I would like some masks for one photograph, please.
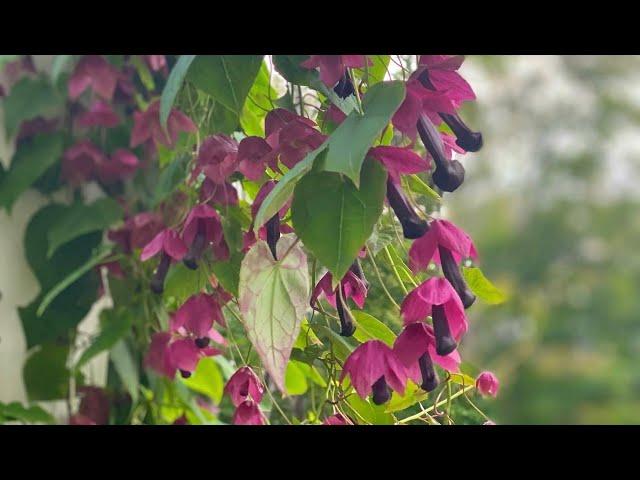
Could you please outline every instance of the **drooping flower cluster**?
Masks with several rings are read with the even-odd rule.
[[[206,285],[176,308],[173,298],[152,297],[152,307],[168,308],[172,313],[161,331],[140,328],[141,338],[151,336],[143,364],[158,374],[173,380],[178,372],[185,379],[194,374],[201,359],[222,353],[227,342],[215,325],[226,327],[222,308],[232,299],[209,269],[208,260],[218,263],[236,260],[259,240],[265,240],[275,261],[280,235],[294,232],[287,219],[291,198],[254,232],[258,211],[283,174],[328,140],[327,131],[305,116],[304,95],[300,91],[300,115],[283,108],[272,108],[264,118],[264,137],[215,134],[198,138],[198,148],[183,142],[199,129],[190,117],[173,107],[164,124],[160,121],[160,87],[148,87],[141,70],[156,80],[167,78],[173,59],[162,55],[124,56],[119,62],[102,55],[87,55],[77,61],[68,80],[69,115],[53,118],[37,117],[21,123],[16,138],[20,143],[39,133],[55,131],[67,124],[72,136],[63,155],[60,178],[76,190],[86,182],[97,181],[106,193],[114,195],[125,211],[123,225],[106,235],[131,262],[109,259],[99,266],[120,279],[132,273],[141,276],[141,285],[159,295],[164,291],[166,277],[178,261],[207,279]],[[402,396],[410,380],[427,392],[434,391],[440,381],[435,367],[457,373],[461,360],[457,347],[468,328],[465,310],[476,300],[464,280],[459,266],[468,259],[478,259],[471,237],[449,221],[428,219],[403,190],[403,176],[426,173],[434,167],[432,182],[443,191],[454,192],[464,180],[464,169],[452,154],[479,150],[483,137],[466,126],[458,113],[463,102],[475,99],[475,94],[458,72],[462,56],[420,56],[418,68],[406,84],[406,97],[390,123],[403,134],[401,145],[373,145],[366,155],[381,164],[387,173],[386,201],[401,223],[404,237],[414,241],[409,252],[409,265],[414,274],[427,269],[432,262],[442,267],[443,277],[431,277],[405,296],[400,311],[404,326],[394,341],[375,339],[360,344],[342,364],[341,381],[349,382],[361,398],[371,396],[374,404],[388,403],[394,391]],[[347,118],[335,98],[359,97],[366,89],[363,71],[374,65],[366,55],[312,55],[298,67],[318,70],[322,97],[328,99],[320,118],[339,124]],[[364,308],[370,290],[359,260],[366,256],[365,246],[341,280],[327,272],[317,282],[309,300],[312,308],[325,314],[320,302],[324,299],[337,312],[341,336],[352,336],[359,327],[350,308]],[[269,421],[260,408],[266,387],[249,365],[239,368],[227,381],[224,391],[235,407],[232,422],[238,425],[263,425]],[[189,179],[162,198],[148,198],[147,183],[162,183],[144,170],[159,158],[163,164],[171,154],[186,151],[187,160],[179,174]],[[87,389],[79,412],[71,421],[77,424],[107,424],[103,402],[96,408],[87,406],[99,393]],[[499,384],[494,375],[485,371],[477,378],[476,389],[483,395],[496,395]],[[356,424],[357,418],[346,415],[336,401],[332,415],[324,418],[325,425]],[[16,78],[37,73],[30,62],[14,64]],[[422,156],[406,145],[406,136],[414,143],[419,135],[428,154]],[[241,230],[231,231],[229,211],[243,220]],[[178,425],[188,422],[186,414],[172,421]],[[184,105],[183,98],[177,97],[177,105]]]
[[[345,362],[342,377],[348,375],[357,393],[363,398],[371,394],[374,404],[384,403],[390,399],[392,390],[402,394],[407,379],[411,379],[428,393],[435,389],[439,381],[433,364],[451,372],[457,372],[461,361],[457,346],[468,328],[465,311],[476,301],[461,273],[460,264],[468,259],[477,259],[477,252],[470,237],[451,222],[437,219],[429,222],[420,215],[402,190],[401,176],[429,171],[432,159],[436,167],[432,177],[434,184],[442,190],[451,192],[458,188],[464,179],[464,167],[456,160],[452,160],[453,152],[477,151],[482,145],[482,134],[470,130],[457,114],[462,102],[475,99],[473,91],[457,71],[464,60],[459,56],[421,56],[417,70],[406,83],[406,97],[392,119],[395,128],[413,140],[420,135],[428,154],[425,160],[408,147],[379,146],[371,149],[368,154],[379,161],[387,171],[387,201],[401,224],[405,238],[414,240],[409,252],[409,265],[414,273],[426,270],[431,262],[441,265],[444,278],[433,277],[426,280],[407,295],[401,306],[401,315],[405,325],[392,348],[380,341],[368,341],[356,349]],[[339,310],[343,334],[352,334],[354,328],[345,329],[345,316],[340,309],[341,296],[331,292],[331,279],[325,276],[317,285],[312,298],[312,305],[317,299],[320,291],[324,291],[328,299]],[[477,382],[478,391],[486,395],[497,391],[497,380],[490,374],[484,373]],[[356,303],[365,301],[359,289],[352,288],[353,272],[348,272],[336,292],[345,292],[343,285],[347,285]],[[443,121],[454,132],[453,137],[436,129]],[[312,65],[323,67],[317,59]]]
[[[214,322],[224,326],[224,318],[222,313],[220,296],[201,293],[189,298],[171,317],[168,331],[158,332],[153,335],[149,349],[145,358],[145,364],[158,373],[172,379],[178,370],[183,378],[188,378],[195,370],[201,357],[218,355],[222,351],[209,345],[212,341],[221,346],[225,345],[226,341],[214,327]]]
[[[260,410],[259,405],[264,394],[264,387],[262,383],[250,367],[246,366],[237,370],[229,379],[224,389],[224,393],[228,395],[236,409],[232,420],[234,425],[262,425],[266,423],[265,418]]]
[[[98,128],[109,130],[121,125],[121,118],[115,107],[130,110],[135,104],[133,97],[134,91],[132,76],[133,72],[129,66],[125,66],[120,69],[110,63],[105,57],[98,55],[88,55],[80,59],[71,75],[68,85],[69,98],[77,104],[72,112],[76,112],[73,121],[76,131],[82,135],[64,154],[62,166],[62,177],[72,185],[77,186],[88,181],[95,180],[107,184],[115,183],[132,176],[142,165],[136,154],[123,147],[117,148],[110,153],[104,152],[104,145],[97,147],[92,130]],[[174,109],[170,112],[166,131],[161,127],[159,117],[159,101],[155,100],[145,111],[134,111],[134,123],[129,144],[132,149],[143,143],[150,147],[155,146],[154,142],[168,147],[174,145],[180,131],[193,132],[197,129],[192,121],[178,110]],[[166,59],[161,55],[152,55],[145,58],[153,71],[166,68]]]

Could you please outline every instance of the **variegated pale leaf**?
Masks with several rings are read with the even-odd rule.
[[[308,308],[309,292],[309,282],[307,258],[300,244],[294,244],[297,238],[292,234],[281,236],[277,246],[278,262],[274,260],[266,242],[258,241],[249,251],[241,263],[239,289],[239,304],[248,338],[257,352],[266,370],[270,375],[278,388],[285,394],[285,373],[293,345],[299,333],[302,318]]]

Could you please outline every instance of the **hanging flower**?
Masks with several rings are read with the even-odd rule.
[[[153,238],[143,249],[141,253],[141,259],[143,262],[160,253],[161,257],[160,262],[152,279],[150,286],[153,292],[159,294],[163,291],[165,278],[172,260],[177,261],[181,261],[188,252],[187,248],[176,232],[171,229],[164,229]]]
[[[463,306],[457,293],[445,278],[432,277],[418,286],[407,295],[401,305],[401,312],[405,325],[425,320],[428,316],[432,316],[436,345],[436,353],[441,356],[446,356],[456,349],[457,343],[468,328]]]
[[[323,276],[313,290],[310,302],[312,308],[315,308],[320,295],[324,294],[327,300],[333,307],[337,309],[341,325],[341,335],[346,336],[351,336],[355,331],[352,315],[346,303],[347,299],[351,298],[359,308],[363,308],[367,292],[367,286],[363,280],[352,270],[353,266],[342,279],[334,291],[332,287],[332,276],[329,271]]]
[[[342,381],[347,374],[350,378],[352,385],[360,397],[364,399],[371,394],[373,402],[377,405],[385,404],[391,397],[391,389],[402,395],[405,389],[407,375],[404,367],[392,349],[383,342],[378,340],[369,340],[356,348],[345,361],[340,380]]]
[[[236,409],[233,416],[232,423],[235,425],[263,425],[267,423],[257,403],[250,399],[248,399],[241,403]]]
[[[63,155],[62,162],[62,177],[72,185],[77,186],[94,178],[97,164],[104,163],[108,161],[102,151],[89,140],[80,140],[66,150]]]
[[[159,215],[153,212],[141,212],[126,220],[124,226],[116,230],[109,230],[107,235],[110,240],[120,245],[124,253],[129,254],[133,249],[142,248],[148,244],[164,227],[161,219]]]
[[[99,55],[87,55],[82,58],[76,66],[69,80],[68,84],[69,96],[72,100],[76,100],[87,88],[91,88],[97,95],[106,100],[112,100],[118,81],[119,73],[116,67],[112,65],[103,57]]]
[[[184,258],[184,262],[187,267],[193,269],[197,268],[197,263],[207,246],[211,246],[219,260],[227,260],[229,253],[224,237],[222,226],[219,216],[215,209],[205,204],[201,204],[194,207],[189,213],[185,221],[182,237],[185,244],[189,249],[188,253]]]
[[[108,128],[112,128],[116,126],[120,123],[120,119],[109,103],[99,99],[92,103],[89,109],[79,114],[76,120],[77,126],[84,128],[89,128],[97,126]]]
[[[423,322],[417,322],[408,324],[396,339],[393,350],[406,369],[408,376],[425,391],[429,392],[436,388],[439,381],[433,366],[434,362],[448,371],[457,372],[461,359],[456,349],[444,356],[437,355],[435,335],[432,327]]]
[[[115,151],[108,159],[105,157],[99,157],[96,161],[95,170],[97,179],[106,184],[110,184],[127,178],[133,175],[139,166],[139,161],[135,154],[128,150],[120,148]]]
[[[279,172],[278,160],[291,169],[309,153],[319,147],[326,140],[326,136],[316,129],[317,125],[311,120],[283,109],[278,108],[269,112],[265,118],[265,125],[266,141],[272,150],[265,155],[264,162],[273,170]]]
[[[367,65],[372,66],[372,62],[364,55],[312,55],[300,65],[308,69],[313,69],[318,68],[321,80],[327,87],[332,88],[338,83],[345,73],[347,68],[363,68]]]
[[[233,405],[237,407],[247,400],[252,400],[256,403],[260,403],[264,394],[264,386],[250,367],[245,366],[238,369],[229,379],[224,389],[224,393],[230,396]]]
[[[131,134],[130,147],[133,148],[146,142],[152,142],[155,144],[160,144],[171,149],[175,146],[180,132],[195,133],[197,128],[190,118],[173,107],[168,117],[166,131],[162,126],[160,122],[160,103],[157,99],[143,112],[138,111],[134,112],[134,125]]]
[[[497,377],[492,372],[488,371],[484,371],[477,377],[476,382],[476,388],[481,395],[488,396],[496,397],[499,389],[499,381]]]
[[[196,294],[188,299],[171,317],[169,332],[159,332],[153,335],[150,347],[145,358],[145,364],[160,374],[173,378],[178,370],[184,378],[188,378],[196,368],[200,358],[221,354],[220,350],[209,345],[212,340],[219,345],[225,345],[226,341],[213,326],[214,321],[224,324],[221,310],[214,297],[204,294]]]
[[[409,251],[409,266],[415,273],[428,267],[430,260],[442,265],[443,273],[457,292],[466,308],[470,307],[475,302],[475,297],[468,287],[460,272],[459,265],[462,259],[470,258],[477,259],[477,252],[472,240],[465,232],[447,220],[433,220],[429,225],[428,231],[421,237],[414,241]]]
[[[217,134],[206,138],[200,146],[197,159],[196,164],[191,177],[193,181],[202,171],[207,178],[216,184],[224,184],[232,174],[236,171],[238,164],[237,158],[238,146],[237,142],[233,139],[223,134]]]

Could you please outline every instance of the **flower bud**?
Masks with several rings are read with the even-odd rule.
[[[484,371],[477,377],[476,382],[476,388],[481,395],[486,396],[490,396],[494,397],[497,395],[499,388],[499,381],[493,373],[488,371]]]

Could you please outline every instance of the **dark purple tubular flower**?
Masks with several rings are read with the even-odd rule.
[[[280,237],[280,219],[279,214],[275,214],[274,216],[269,219],[265,225],[267,238],[267,243],[274,259],[277,261],[277,243]]]
[[[350,378],[352,386],[363,400],[372,393],[372,401],[377,405],[383,404],[390,400],[392,390],[404,395],[407,378],[406,370],[392,349],[382,341],[376,340],[370,340],[357,347],[345,361],[340,380],[342,381],[347,374]]]
[[[417,78],[422,86],[427,89],[445,95],[450,101],[454,111],[438,111],[439,115],[451,129],[457,137],[457,144],[466,151],[476,152],[481,148],[483,142],[481,133],[472,131],[455,112],[463,101],[475,99],[475,95],[468,84],[457,71],[464,59],[462,56],[430,55],[424,55],[420,58]]]
[[[426,220],[419,216],[406,198],[401,186],[401,174],[413,174],[428,171],[430,167],[430,162],[414,152],[411,148],[390,146],[378,146],[369,150],[369,155],[376,159],[384,166],[388,173],[387,188],[387,200],[402,225],[404,236],[409,239],[418,238],[424,234],[428,227]]]
[[[185,221],[183,232],[183,240],[185,244],[189,249],[182,262],[189,268],[194,270],[198,268],[198,261],[204,252],[207,246],[216,246],[224,242],[222,226],[217,212],[211,207],[205,204],[201,204],[194,207],[189,213]],[[218,248],[216,251],[224,251]]]
[[[144,248],[141,253],[141,259],[143,262],[156,255],[161,252],[161,260],[151,281],[150,288],[155,293],[160,295],[163,291],[165,278],[168,272],[172,259],[176,261],[182,260],[187,253],[187,248],[176,232],[171,229],[165,229],[156,235]]]
[[[352,82],[348,72],[346,70],[345,72],[339,81],[333,89],[334,91],[340,98],[345,99],[354,94],[355,90]]]
[[[421,284],[409,293],[405,298],[401,306],[401,314],[406,325],[416,322],[424,321],[428,316],[432,316],[436,349],[436,353],[441,356],[446,356],[455,350],[459,341],[468,328],[463,305],[457,293],[445,278],[432,277]]]
[[[427,115],[421,114],[418,121],[417,129],[425,148],[433,158],[436,168],[432,176],[434,184],[442,190],[446,192],[453,192],[464,182],[465,172],[464,168],[461,163],[456,160],[448,160],[445,154],[443,142],[441,136]]]
[[[363,280],[350,269],[341,281],[338,288],[332,290],[332,275],[328,272],[323,276],[313,290],[310,302],[311,307],[314,309],[321,294],[324,294],[329,304],[337,310],[341,325],[341,330],[340,334],[343,336],[352,336],[355,331],[354,321],[346,300],[350,298],[354,301],[359,308],[363,308],[367,293],[367,287]]]
[[[418,215],[410,204],[403,191],[401,185],[394,183],[390,177],[387,181],[387,199],[395,214],[402,226],[404,237],[408,239],[417,239],[424,235],[429,228],[426,220]]]
[[[412,245],[409,252],[409,261],[411,269],[416,272],[426,268],[431,260],[441,264],[444,275],[457,292],[465,308],[469,308],[475,301],[475,296],[470,290],[460,272],[459,263],[465,258],[472,258],[477,259],[477,253],[472,240],[465,232],[447,220],[433,220],[427,233],[415,241]]]
[[[415,322],[406,326],[397,338],[394,344],[394,351],[407,370],[408,376],[425,391],[430,392],[438,385],[439,380],[433,366],[434,362],[449,371],[457,372],[461,359],[456,349],[444,356],[440,356],[436,351],[436,343],[434,329],[423,322]]]
[[[441,112],[439,114],[444,121],[451,129],[454,133],[456,137],[456,144],[465,150],[465,151],[476,152],[482,148],[483,142],[482,133],[473,131],[465,124],[458,114],[449,114]]]
[[[269,219],[265,225],[260,228],[259,235],[261,238],[266,237],[266,241],[275,261],[277,261],[277,243],[285,225],[281,225],[281,218],[286,214],[291,202],[287,202],[274,216]],[[255,218],[264,200],[267,196],[276,186],[277,182],[273,180],[269,180],[262,185],[255,198],[251,208],[253,218]]]

